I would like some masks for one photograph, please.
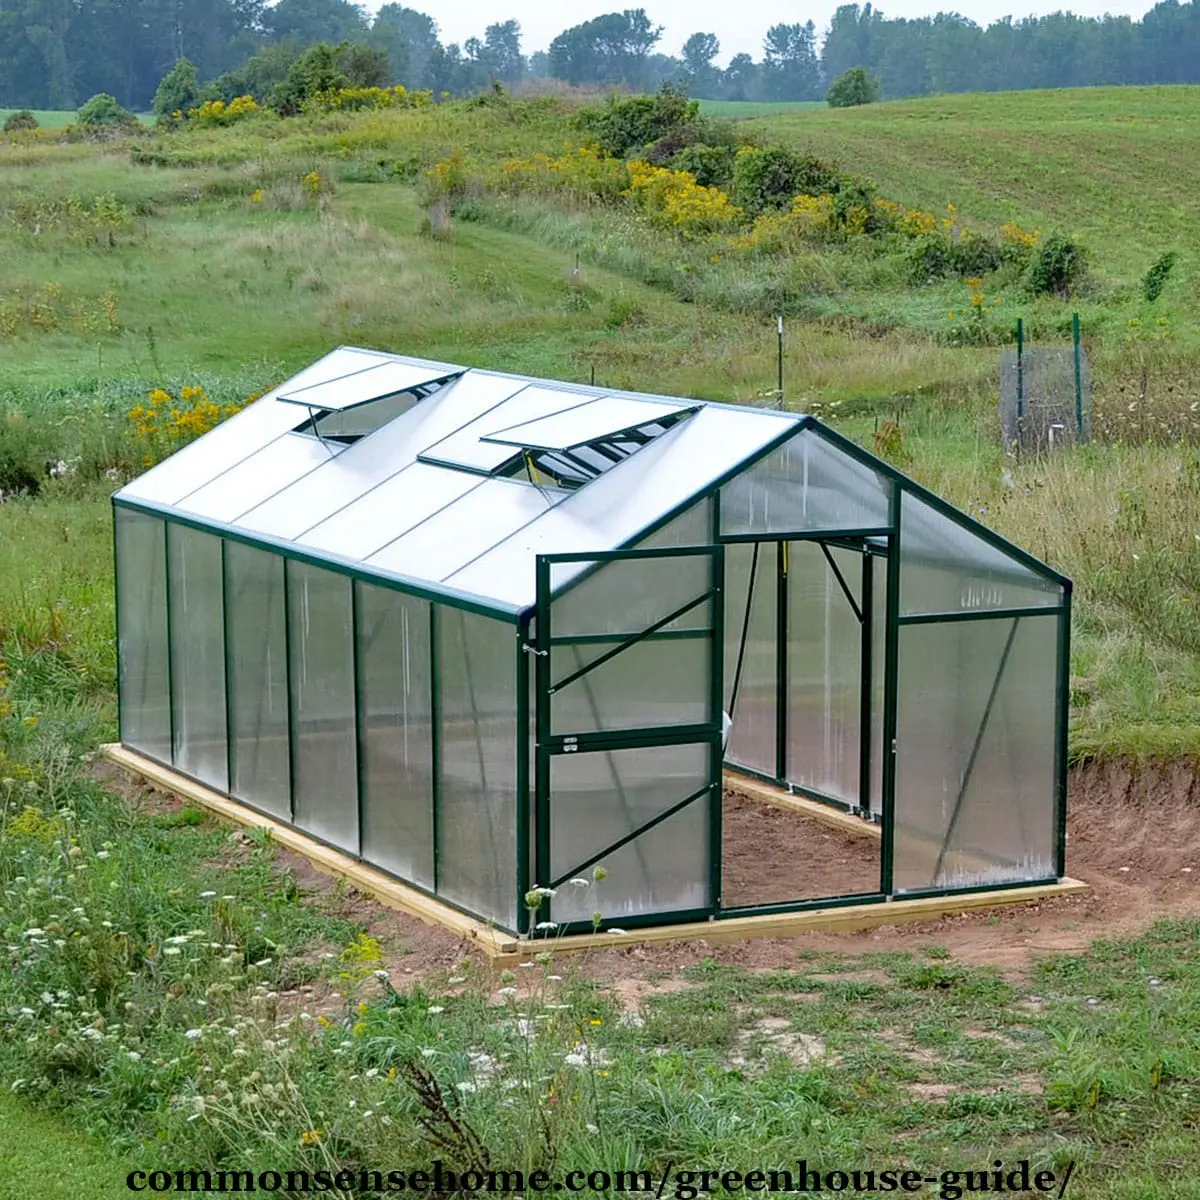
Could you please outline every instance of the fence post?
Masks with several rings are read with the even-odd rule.
[[[1016,321],[1016,370],[1017,374],[1016,393],[1016,447],[1018,456],[1023,446],[1024,434],[1024,390],[1023,367],[1023,347],[1024,341],[1023,318],[1018,317]]]
[[[1075,397],[1076,433],[1077,444],[1083,440],[1083,403],[1081,369],[1081,347],[1080,322],[1078,313],[1074,313],[1072,325],[1073,331],[1074,375]]]
[[[784,357],[783,338],[784,326],[783,315],[778,315],[777,320],[778,346],[777,351],[777,384],[778,406],[781,412],[784,408]]]

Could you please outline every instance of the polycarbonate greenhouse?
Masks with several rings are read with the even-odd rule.
[[[654,924],[1051,882],[1064,876],[1065,752],[1070,582],[809,416],[546,381],[343,346],[135,480],[114,496],[121,738],[124,746],[511,933],[548,920],[567,930]],[[772,904],[744,905],[723,892],[723,766],[877,822],[879,853],[871,878],[811,895],[800,868],[780,875]],[[532,919],[523,898],[536,885],[556,889]],[[723,755],[723,713],[733,720]]]

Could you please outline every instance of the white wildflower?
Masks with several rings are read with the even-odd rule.
[[[428,1007],[427,1012],[432,1015],[442,1014],[445,1011],[444,1006],[436,1005],[432,1005]]]

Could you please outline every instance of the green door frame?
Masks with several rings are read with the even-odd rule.
[[[719,545],[566,553],[537,555],[534,645],[525,647],[534,657],[533,871],[535,886],[552,887],[590,868],[606,855],[635,842],[637,838],[676,813],[708,797],[708,903],[700,908],[651,913],[620,918],[623,928],[715,917],[720,904],[722,772],[721,738],[723,691],[723,625],[724,547]],[[551,791],[551,761],[558,755],[695,744],[709,746],[709,770],[707,784],[558,878],[551,867],[551,831],[554,818]],[[640,642],[679,637],[705,638],[709,643],[709,668],[706,699],[707,719],[698,723],[557,733],[551,726],[551,699],[555,690],[583,676],[588,669],[636,649]],[[600,568],[613,562],[705,557],[709,562],[709,587],[687,605],[624,637],[605,633],[555,638],[552,627],[552,604]],[[619,643],[585,668],[554,679],[554,647],[582,644],[590,639]],[[552,589],[551,570],[556,564],[584,563],[593,565],[556,594]],[[709,620],[697,630],[669,630],[664,628],[683,613],[707,604]],[[592,931],[592,922],[564,922],[553,930],[554,934]],[[547,896],[537,910],[538,923],[553,920],[553,900]]]

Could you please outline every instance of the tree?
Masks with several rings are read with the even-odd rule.
[[[382,48],[360,42],[344,43],[338,47],[335,56],[337,66],[347,77],[352,87],[385,87],[391,82],[392,76],[389,57]]]
[[[433,87],[429,72],[431,59],[440,46],[436,24],[429,16],[395,3],[389,3],[379,9],[367,40],[388,54],[392,76],[411,89],[423,89]]]
[[[768,30],[764,46],[764,69],[766,86],[770,97],[779,100],[803,100],[820,98],[820,69],[815,47],[815,30],[811,20],[807,24],[777,24]]]
[[[623,83],[639,89],[646,84],[645,60],[661,37],[662,27],[652,25],[643,8],[603,15],[566,30],[553,40],[548,52],[551,75],[574,84],[592,83],[610,86]]]
[[[863,105],[875,102],[879,99],[879,81],[861,67],[854,67],[844,73],[832,84],[827,93],[826,100],[830,107],[846,107]]]
[[[365,38],[368,32],[368,24],[363,10],[348,0],[279,0],[267,12],[265,20],[272,35],[275,39],[290,38],[305,46],[325,42],[332,45]]]
[[[713,63],[721,47],[715,34],[698,32],[691,35],[683,45],[681,56],[684,78],[692,95],[714,97],[720,80],[720,73]]]
[[[517,82],[524,73],[525,64],[521,51],[521,32],[519,22],[513,19],[490,25],[485,29],[485,37],[477,55],[472,55],[489,74],[494,79],[509,83]]]
[[[725,98],[737,101],[744,101],[756,98],[757,87],[759,79],[759,69],[749,54],[741,53],[732,58],[724,73],[722,81],[722,90]]]
[[[111,95],[106,93],[99,93],[93,96],[80,107],[77,113],[77,121],[80,126],[90,130],[113,129],[136,124],[136,118]]]
[[[323,42],[309,47],[291,66],[285,79],[273,89],[269,102],[283,115],[294,115],[302,110],[305,102],[320,92],[337,90],[349,86],[349,78],[339,65],[337,49]]]
[[[174,112],[185,112],[199,104],[200,88],[197,68],[187,58],[181,58],[160,81],[152,102],[152,110],[159,118],[170,118]]]

